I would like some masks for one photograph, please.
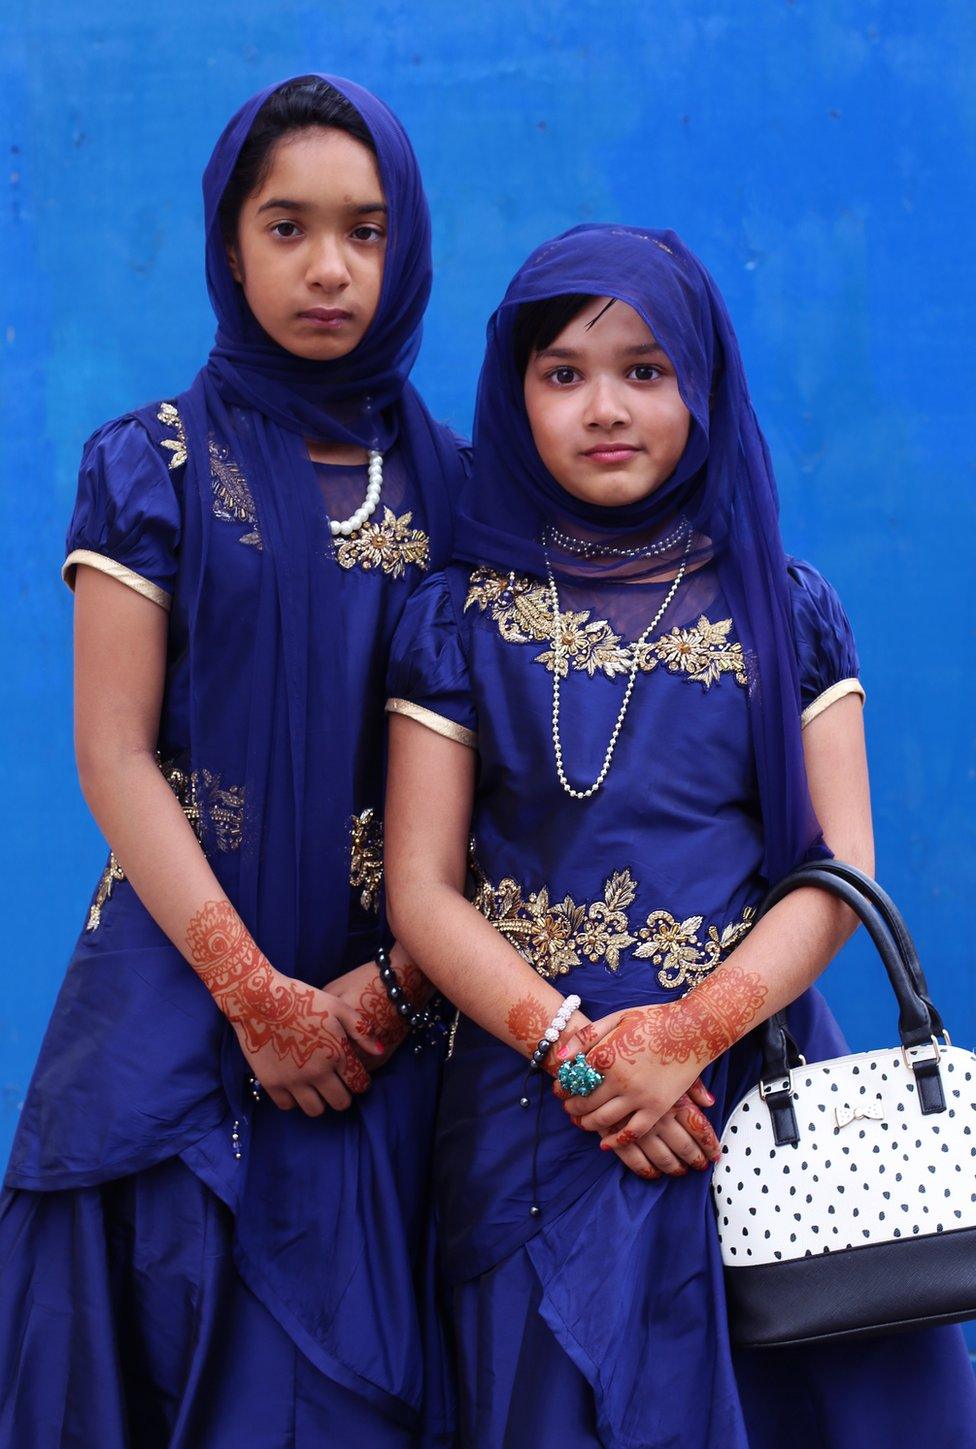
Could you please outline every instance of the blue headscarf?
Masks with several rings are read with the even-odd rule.
[[[421,485],[429,521],[448,539],[452,502],[461,478],[456,443],[432,418],[407,378],[420,345],[422,319],[431,287],[430,217],[416,158],[401,124],[384,103],[358,85],[338,77],[320,76],[355,107],[372,137],[389,214],[383,278],[376,314],[359,344],[345,357],[322,362],[298,358],[278,345],[259,326],[230,270],[218,214],[221,200],[251,126],[265,101],[288,80],[257,93],[231,118],[214,149],[203,179],[208,290],[218,323],[215,345],[204,367],[177,403],[187,434],[186,499],[182,570],[190,600],[191,754],[195,767],[219,770],[224,746],[207,705],[215,663],[225,646],[210,623],[206,564],[213,520],[208,445],[213,435],[230,448],[252,492],[263,545],[249,713],[240,725],[246,737],[245,826],[238,907],[249,928],[277,968],[302,975],[302,904],[314,900],[317,922],[331,943],[329,960],[315,960],[316,985],[334,975],[344,945],[349,899],[346,859],[354,746],[344,705],[346,643],[332,625],[330,599],[339,573],[322,563],[333,547],[305,438],[332,439],[386,452],[396,444],[407,472]],[[320,671],[309,678],[310,641],[315,630]]]
[[[544,576],[543,528],[554,521],[608,541],[649,540],[687,517],[695,531],[691,561],[714,558],[741,640],[753,666],[749,702],[765,837],[764,874],[772,884],[802,859],[827,853],[808,792],[800,732],[800,695],[776,486],[768,450],[751,403],[738,345],[725,305],[711,276],[673,232],[590,224],[572,229],[534,251],[516,275],[488,325],[486,354],[479,383],[474,433],[475,473],[462,496],[456,528],[456,555],[465,561]],[[521,305],[571,293],[615,298],[631,306],[644,320],[674,366],[681,396],[692,417],[687,444],[673,474],[649,497],[619,507],[596,506],[571,496],[544,467],[533,440],[513,345],[514,324]],[[576,559],[571,570],[577,582],[587,566]],[[594,563],[594,577],[609,575]]]

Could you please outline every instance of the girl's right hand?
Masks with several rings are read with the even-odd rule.
[[[256,1079],[279,1108],[287,1110],[297,1105],[309,1116],[320,1116],[327,1106],[340,1111],[351,1105],[351,1094],[367,1090],[370,1079],[353,1043],[364,1053],[379,1054],[383,1050],[355,1009],[335,996],[275,970],[227,899],[206,901],[188,923],[186,935],[187,957],[236,1033],[242,1051]]]
[[[250,976],[236,992],[234,1003],[220,1003],[232,1024],[251,1071],[276,1106],[286,1111],[297,1105],[307,1116],[320,1116],[328,1106],[339,1112],[351,1106],[352,1094],[361,1094],[369,1088],[370,1078],[359,1052],[382,1055],[383,1045],[358,1029],[360,1019],[355,1009],[329,993],[268,967],[268,972]]]

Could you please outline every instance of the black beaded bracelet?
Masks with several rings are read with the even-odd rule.
[[[414,1055],[421,1055],[425,1045],[436,1046],[444,1034],[446,1029],[433,1004],[415,1008],[398,980],[385,948],[381,946],[377,949],[376,958],[380,977],[389,999],[406,1023],[410,1034],[418,1038],[413,1047]]]

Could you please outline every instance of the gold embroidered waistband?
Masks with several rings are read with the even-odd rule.
[[[739,920],[720,927],[712,923],[705,928],[703,914],[679,919],[661,908],[648,913],[642,926],[632,927],[630,916],[638,885],[628,869],[614,872],[605,880],[602,896],[589,902],[578,902],[569,895],[554,901],[547,886],[527,894],[520,883],[509,877],[494,885],[482,874],[472,856],[471,867],[474,880],[473,904],[542,976],[551,980],[589,962],[618,971],[622,952],[632,947],[634,958],[650,960],[657,969],[657,980],[663,988],[688,990],[710,973],[745,936],[756,920],[754,907],[745,907]]]

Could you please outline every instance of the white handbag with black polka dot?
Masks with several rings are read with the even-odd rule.
[[[781,883],[763,904],[766,911],[792,890],[815,884],[842,898],[857,912],[878,948],[899,1006],[899,1046],[809,1064],[799,1055],[781,1012],[761,1028],[763,1066],[760,1082],[733,1110],[722,1136],[722,1159],[714,1170],[712,1189],[724,1266],[732,1339],[740,1344],[767,1346],[867,1335],[976,1317],[976,1055],[952,1045],[932,1001],[910,935],[889,897],[867,875],[833,859],[804,866]]]

